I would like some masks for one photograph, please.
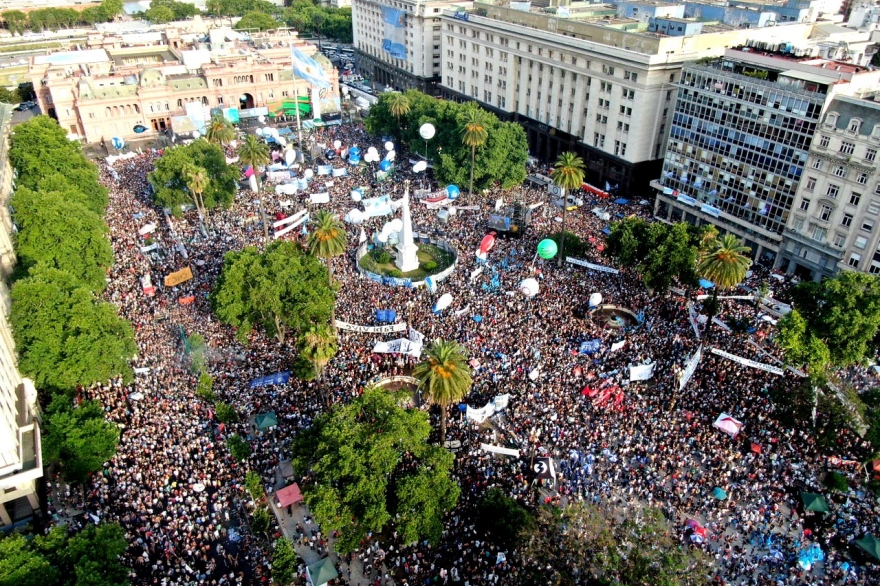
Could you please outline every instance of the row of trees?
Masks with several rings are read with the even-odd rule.
[[[351,43],[353,38],[351,14],[351,8],[335,8],[324,6],[310,0],[294,0],[286,9],[266,0],[209,0],[206,5],[206,13],[211,16],[234,17],[243,17],[236,26],[239,30],[252,29],[265,30],[285,25],[301,33],[309,33],[332,38],[343,43]]]
[[[27,30],[41,31],[71,28],[78,25],[91,25],[98,23],[112,21],[123,12],[123,0],[103,0],[98,6],[91,6],[81,10],[70,8],[42,8],[27,12],[19,10],[11,10],[3,11],[0,15],[11,33],[21,33]]]
[[[79,483],[114,454],[119,434],[117,427],[104,420],[102,406],[87,401],[74,408],[73,393],[76,388],[119,377],[130,381],[132,372],[129,362],[137,350],[131,325],[119,316],[115,306],[100,299],[113,258],[102,215],[107,202],[107,192],[98,182],[98,168],[84,157],[80,145],[68,140],[65,133],[53,119],[40,115],[15,128],[10,140],[9,159],[17,173],[17,188],[11,201],[16,228],[15,247],[19,262],[14,275],[10,320],[19,358],[19,371],[34,380],[44,407],[43,432],[44,457],[50,462],[60,460],[65,478]]]
[[[522,183],[527,176],[526,167],[528,148],[525,132],[520,125],[510,122],[501,122],[494,114],[482,109],[474,101],[463,104],[431,97],[413,89],[404,93],[389,92],[381,95],[377,104],[371,107],[365,126],[374,135],[395,137],[413,152],[424,153],[433,163],[435,177],[440,183],[469,185],[471,192],[488,188],[494,185],[509,188]],[[424,123],[432,123],[436,129],[436,136],[425,142],[418,133]]]

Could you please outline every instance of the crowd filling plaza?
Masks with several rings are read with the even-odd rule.
[[[857,435],[844,430],[833,449],[821,449],[806,430],[781,425],[768,389],[793,389],[803,382],[795,371],[767,372],[707,351],[709,345],[761,364],[778,364],[783,356],[764,340],[774,327],[754,302],[722,300],[720,319],[747,318],[754,326],[748,334],[716,330],[710,345],[696,338],[688,308],[693,292],[648,291],[632,268],[617,266],[594,246],[580,259],[617,272],[534,257],[539,240],[560,229],[560,210],[547,204],[547,190],[528,185],[459,197],[463,209],[445,223],[413,193],[428,180],[401,157],[393,176],[370,193],[403,198],[406,180],[411,180],[411,209],[416,229],[442,238],[459,252],[457,267],[434,291],[381,284],[360,274],[354,257],[363,233],[370,240],[391,217],[376,217],[348,227],[348,252],[332,260],[334,277],[340,282],[335,319],[351,324],[376,325],[376,311],[389,309],[428,340],[442,338],[463,344],[474,367],[474,386],[464,402],[478,408],[500,395],[510,395],[505,410],[481,424],[455,410],[449,421],[448,440],[461,443],[453,471],[462,493],[439,545],[401,544],[393,534],[371,536],[356,553],[337,559],[341,582],[357,584],[521,584],[530,559],[487,542],[475,529],[474,504],[492,487],[531,505],[534,477],[527,454],[553,458],[556,477],[543,482],[542,498],[553,507],[582,500],[612,507],[658,506],[680,532],[682,545],[704,549],[714,560],[713,575],[718,584],[876,584],[878,567],[871,558],[842,557],[854,541],[878,532],[876,497],[866,489],[864,471],[836,463],[870,458],[870,446]],[[291,351],[257,331],[245,346],[212,314],[207,297],[219,276],[225,252],[264,242],[257,197],[244,184],[231,208],[211,211],[212,234],[202,231],[195,211],[170,219],[153,205],[147,176],[160,153],[154,151],[100,164],[102,181],[111,192],[107,217],[115,258],[105,295],[135,327],[138,351],[134,384],[113,383],[81,390],[83,398],[97,399],[123,431],[117,454],[82,492],[58,487],[52,511],[83,510],[90,519],[121,522],[130,545],[126,558],[135,584],[267,584],[272,553],[249,533],[242,504],[245,469],[230,457],[224,439],[233,432],[250,439],[250,468],[258,470],[271,494],[279,464],[288,458],[290,441],[326,409],[319,384],[328,389],[334,402],[348,402],[377,378],[410,373],[415,357],[373,352],[375,342],[400,335],[340,331],[340,348],[318,383],[298,380],[250,388],[254,378],[291,369]],[[308,208],[309,192],[329,192],[329,202],[310,206],[344,216],[354,207],[351,190],[370,183],[370,165],[351,166],[341,157],[327,164],[348,169],[346,176],[314,174],[310,189],[286,196],[266,182],[262,196],[269,220]],[[240,422],[219,425],[210,405],[196,395],[197,380],[184,359],[179,328],[205,336],[216,394],[240,413]],[[484,264],[475,256],[498,198],[535,205],[530,226],[520,238],[497,238]],[[614,218],[651,215],[649,205],[605,199],[591,206],[589,193],[585,206],[566,215],[567,230],[600,245],[608,222],[589,210],[598,205]],[[853,488],[820,523],[803,508],[801,492],[822,493],[821,475],[831,469],[847,475]],[[382,153],[384,143],[355,125],[316,129],[311,138],[321,149],[376,146]],[[583,314],[591,294],[599,292],[606,303],[629,308],[640,320],[623,330]],[[787,280],[755,264],[743,285],[753,288],[770,281],[783,301]],[[294,536],[318,551],[327,551],[327,538],[314,523],[300,523]],[[682,391],[678,377],[702,343],[703,358]],[[278,425],[257,434],[251,425],[253,415],[275,412]],[[165,254],[141,253],[143,226],[156,224],[151,236]],[[173,287],[161,287],[165,275],[188,266],[194,277]],[[481,442],[520,448],[520,458],[486,452]],[[651,378],[630,381],[630,366],[652,365]],[[531,277],[539,283],[536,296],[522,295],[519,283]],[[874,385],[873,374],[852,372],[853,385]],[[440,313],[432,311],[438,297],[448,292],[453,302]],[[154,296],[144,295],[143,276],[158,286]],[[305,242],[301,226],[283,237]],[[735,429],[714,425],[722,414]],[[800,564],[805,552],[813,552],[812,564]],[[182,241],[187,258],[175,246]]]

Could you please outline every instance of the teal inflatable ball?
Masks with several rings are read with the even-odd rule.
[[[556,256],[558,249],[557,245],[555,241],[551,239],[543,239],[538,245],[537,252],[539,256],[543,259],[549,260]]]

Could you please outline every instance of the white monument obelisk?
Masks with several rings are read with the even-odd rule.
[[[415,270],[419,267],[419,263],[417,255],[417,247],[414,242],[412,224],[409,203],[409,181],[406,181],[405,193],[402,203],[402,211],[401,218],[403,226],[400,235],[400,240],[396,247],[398,252],[395,264],[403,273]]]

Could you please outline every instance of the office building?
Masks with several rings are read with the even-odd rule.
[[[687,64],[676,87],[676,96],[661,177],[651,184],[657,189],[655,215],[671,221],[684,220],[696,224],[711,223],[742,238],[756,259],[778,265],[784,229],[790,221],[795,197],[807,166],[811,145],[825,106],[838,95],[864,95],[873,93],[880,82],[880,71],[869,71],[850,64],[814,59],[803,60],[745,50],[727,50],[723,57]]]
[[[877,167],[880,144],[880,105],[877,101],[838,96],[830,102],[811,145],[804,175],[796,194],[783,240],[779,268],[804,278],[820,279],[833,276],[841,269],[880,274],[880,174]]]
[[[85,50],[57,52],[31,57],[28,75],[33,82],[41,110],[56,119],[72,138],[91,143],[110,143],[113,138],[147,137],[159,134],[189,136],[203,129],[212,112],[221,111],[232,120],[270,116],[283,109],[285,100],[295,104],[295,96],[310,96],[311,116],[337,120],[341,115],[337,72],[326,58],[316,53],[316,47],[303,43],[291,30],[245,37],[230,29],[209,29],[207,43],[203,32],[184,33],[172,27],[161,31],[120,35],[96,33],[90,35]],[[329,90],[313,90],[305,80],[297,79],[294,87],[290,45],[298,45],[305,54],[312,54],[333,85]]]
[[[8,526],[27,521],[39,507],[37,492],[37,481],[42,475],[41,441],[38,417],[37,394],[32,381],[21,376],[17,369],[16,355],[11,331],[7,318],[11,302],[7,283],[16,262],[11,239],[12,227],[8,203],[13,187],[13,173],[7,157],[8,137],[11,115],[9,106],[0,107],[0,207],[3,211],[0,215],[0,526]]]
[[[435,96],[440,78],[441,65],[440,50],[440,18],[442,9],[461,11],[471,7],[471,2],[457,2],[438,0],[421,1],[413,0],[352,0],[353,43],[358,56],[358,67],[363,75],[374,82],[401,90],[415,89]]]

